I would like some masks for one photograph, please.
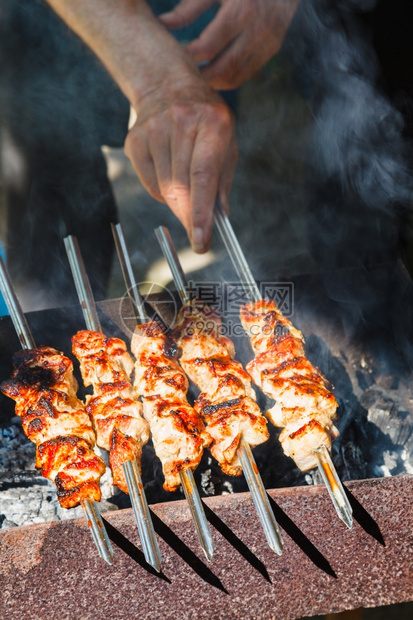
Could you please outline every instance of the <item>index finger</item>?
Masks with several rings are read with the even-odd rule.
[[[215,4],[216,0],[181,0],[181,2],[170,11],[159,15],[158,18],[167,28],[172,30],[184,28],[192,23],[197,19],[210,7]]]
[[[202,253],[208,249],[213,226],[213,211],[224,166],[225,159],[230,142],[230,135],[224,135],[219,131],[212,131],[209,126],[208,131],[200,133],[195,143],[192,157],[190,173],[191,227],[191,241],[194,251]]]
[[[234,12],[232,8],[228,5],[223,5],[213,20],[208,24],[199,37],[187,45],[186,49],[197,63],[213,60],[233,41],[242,30],[243,20],[240,12]]]

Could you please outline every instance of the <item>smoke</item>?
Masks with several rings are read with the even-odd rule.
[[[403,136],[404,121],[402,115],[380,89],[380,70],[369,33],[360,13],[373,9],[375,2],[371,0],[343,0],[339,2],[310,0],[301,4],[284,49],[295,65],[296,82],[301,93],[309,102],[314,121],[308,177],[311,193],[309,215],[309,227],[315,256],[324,267],[374,264],[386,259],[394,259],[397,254],[400,229],[412,196],[412,182],[408,164],[409,148]]]
[[[254,145],[246,144],[244,132],[241,158],[245,166],[237,178],[238,188],[233,199],[235,227],[244,248],[253,247],[249,255],[256,278],[303,272],[313,259],[318,268],[369,264],[397,256],[400,229],[411,194],[411,180],[407,165],[408,150],[403,136],[403,117],[379,89],[379,68],[367,30],[361,20],[362,12],[373,10],[374,0],[302,0],[283,49],[293,63],[296,88],[308,103],[315,122],[311,127],[303,110],[291,110],[290,97],[270,102],[267,92],[250,125]],[[121,146],[126,130],[128,106],[98,62],[43,2],[3,0],[0,18],[0,119],[8,128],[16,145],[26,154],[25,165],[31,176],[31,185],[25,184],[13,207],[17,232],[8,241],[8,249],[14,251],[16,264],[30,266],[30,279],[48,287],[47,269],[55,247],[66,233],[96,235],[95,244],[85,242],[83,251],[95,256],[105,244],[101,273],[109,271],[111,239],[92,227],[95,214],[106,212],[102,228],[116,213],[99,148],[102,143]],[[139,259],[145,264],[153,254],[152,232],[146,240],[140,229]],[[55,290],[62,290],[59,272],[68,267],[62,244],[56,263]],[[163,208],[148,202],[148,215],[140,205],[140,216],[152,230],[151,212]],[[297,191],[294,174],[306,169],[307,185],[304,192]],[[37,230],[32,224],[34,214],[39,214],[43,204],[48,204]],[[284,144],[275,144],[276,126],[284,126]],[[260,85],[251,84],[254,98],[261,98]],[[21,247],[21,237],[34,240],[30,247]],[[69,219],[80,219],[76,232],[71,228]],[[298,221],[296,206],[307,214]],[[170,1],[158,0],[160,11]],[[311,252],[303,242],[308,233]],[[274,212],[282,212],[282,221],[275,219]],[[272,152],[268,158],[267,144],[272,141]],[[30,205],[21,218],[22,204]],[[65,284],[72,282],[67,270]],[[226,266],[220,264],[218,278]],[[67,216],[54,218],[57,211]],[[134,221],[138,211],[133,204]],[[96,284],[104,292],[104,283]]]

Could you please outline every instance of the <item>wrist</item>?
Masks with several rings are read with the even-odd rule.
[[[210,90],[202,77],[198,67],[184,49],[165,31],[160,36],[153,39],[146,49],[140,52],[137,61],[136,69],[127,75],[123,89],[131,104],[138,114],[143,105],[149,100],[168,101],[189,97],[190,92],[201,94],[205,89]]]

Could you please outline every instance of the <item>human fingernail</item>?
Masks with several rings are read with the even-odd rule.
[[[192,231],[191,241],[193,250],[197,252],[202,251],[204,248],[204,233],[203,229],[199,227],[195,227]]]

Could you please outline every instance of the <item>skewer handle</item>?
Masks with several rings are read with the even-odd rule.
[[[188,292],[188,281],[181,265],[176,249],[172,240],[168,228],[161,226],[155,229],[155,233],[165,258],[167,261],[173,276],[174,283],[177,288],[180,298],[183,304],[189,302],[191,298]]]
[[[149,509],[138,465],[136,460],[130,460],[123,463],[123,468],[138,529],[146,561],[158,572],[160,572],[162,560]]]
[[[0,288],[9,313],[22,348],[25,349],[34,349],[36,346],[25,316],[15,292],[6,266],[1,256],[0,259]]]
[[[221,204],[217,202],[215,208],[215,222],[221,237],[225,245],[227,251],[233,263],[235,269],[246,294],[250,301],[260,301],[262,297],[258,287],[254,279],[249,266],[228,217],[224,211]]]
[[[101,332],[101,328],[100,321],[93,295],[80,250],[76,237],[70,235],[64,239],[66,250],[77,292],[87,329],[91,331]]]
[[[124,234],[123,229],[120,223],[116,224],[111,223],[111,227],[119,260],[120,261],[123,277],[126,285],[127,291],[132,300],[133,309],[137,323],[145,323],[147,319],[142,298],[139,291],[135,278],[129,252]]]
[[[181,482],[191,513],[199,541],[207,559],[211,561],[213,556],[214,546],[213,540],[210,531],[202,504],[194,479],[192,470],[187,468],[180,471]]]

